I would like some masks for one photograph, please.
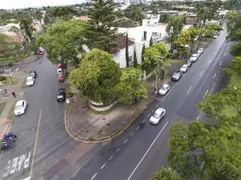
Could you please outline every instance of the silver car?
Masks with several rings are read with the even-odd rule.
[[[181,79],[179,78],[181,78],[183,73],[179,70],[175,72],[172,77],[172,80],[177,81]]]
[[[159,91],[159,94],[162,95],[166,95],[167,93],[170,89],[170,85],[168,84],[163,84]]]
[[[19,102],[18,100],[15,106],[14,113],[16,116],[17,116],[25,113],[27,106],[27,101],[23,100],[19,100]]]
[[[166,110],[162,108],[158,108],[155,112],[153,116],[151,116],[150,121],[151,124],[158,124],[163,117],[165,116]]]

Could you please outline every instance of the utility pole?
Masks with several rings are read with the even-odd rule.
[[[157,62],[156,71],[156,84],[155,87],[157,91],[158,88],[158,78],[160,65],[159,59]]]

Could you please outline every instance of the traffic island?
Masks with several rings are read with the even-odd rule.
[[[155,85],[155,78],[151,78],[145,82],[148,84],[148,98],[146,99],[138,100],[138,103],[134,105],[116,105],[112,111],[108,112],[102,114],[93,112],[93,110],[89,107],[88,102],[84,102],[80,97],[80,96],[75,94],[74,97],[70,98],[68,103],[66,103],[65,116],[65,126],[66,130],[73,139],[83,142],[88,143],[92,143],[103,142],[108,141],[115,137],[119,135],[126,129],[127,129],[140,113],[154,100],[155,96],[153,92],[153,88]],[[161,83],[166,83],[170,81],[170,77],[166,77]]]

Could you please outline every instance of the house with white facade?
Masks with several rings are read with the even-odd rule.
[[[118,47],[116,48],[111,49],[111,53],[113,57],[113,58],[120,68],[122,68],[126,67],[126,38],[125,36],[121,36],[116,39],[116,40],[118,43]],[[135,41],[133,39],[129,38],[128,41],[128,45],[129,61],[129,65],[132,66],[134,65],[134,55]]]
[[[153,44],[162,42],[163,43],[167,45],[167,49],[169,50],[170,49],[170,45],[168,42],[168,34],[166,31],[167,24],[160,24],[159,21],[159,17],[156,17],[152,16],[151,18],[145,19],[142,22],[142,26],[135,27],[131,28],[118,28],[118,32],[121,33],[128,33],[128,37],[134,40],[135,41],[135,45],[137,58],[139,64],[141,64],[141,54],[144,43],[146,48],[147,46],[148,48],[150,40],[152,37]],[[189,28],[193,26],[191,25],[185,25],[183,29],[183,30],[187,30]]]

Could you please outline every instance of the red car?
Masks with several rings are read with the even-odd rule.
[[[61,64],[57,64],[57,68],[60,69],[62,69],[62,65]]]
[[[65,81],[64,80],[64,76],[61,74],[58,75],[58,80],[61,82]]]
[[[39,55],[43,55],[44,53],[44,51],[39,51],[38,53]]]

